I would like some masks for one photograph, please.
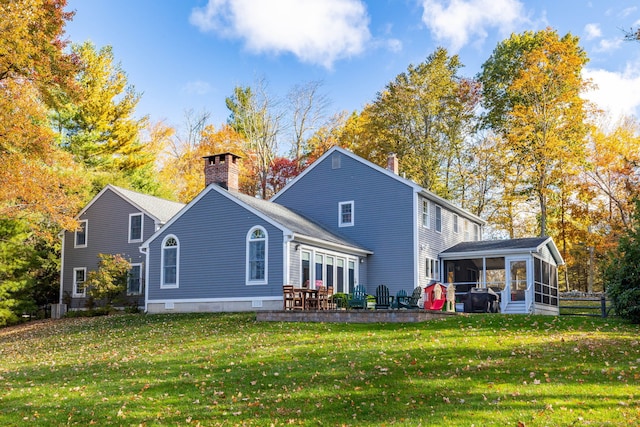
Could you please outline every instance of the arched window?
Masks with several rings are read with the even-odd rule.
[[[247,284],[267,284],[267,259],[268,239],[266,231],[264,228],[258,226],[251,229],[247,236]]]
[[[178,240],[175,236],[171,235],[163,239],[162,250],[162,269],[161,288],[177,288],[179,284],[178,278],[179,276],[179,244]]]

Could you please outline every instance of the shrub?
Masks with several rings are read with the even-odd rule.
[[[94,299],[97,300],[105,300],[107,306],[110,306],[114,299],[120,296],[125,292],[127,284],[127,275],[130,268],[130,263],[121,255],[99,254],[100,262],[97,270],[89,272],[86,284],[88,291],[88,300]]]
[[[632,227],[619,240],[618,247],[610,252],[608,261],[604,270],[604,279],[607,295],[611,298],[613,307],[617,315],[634,323],[640,323],[640,206],[640,202],[637,201]]]

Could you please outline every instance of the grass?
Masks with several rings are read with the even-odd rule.
[[[487,315],[458,316],[426,323],[389,324],[257,323],[253,314],[178,314],[174,315],[127,315],[39,322],[0,330],[0,426],[116,425],[231,426],[325,425],[330,426],[421,426],[442,425],[465,426],[607,426],[640,425],[640,357],[639,328],[613,319],[531,316]]]

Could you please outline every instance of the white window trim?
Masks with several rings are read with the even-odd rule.
[[[339,260],[344,261],[343,270],[343,283],[346,288],[346,294],[354,289],[349,289],[348,277],[349,267],[349,262],[354,262],[354,287],[359,284],[359,275],[360,271],[359,262],[359,258],[346,253],[333,251],[321,248],[302,246],[300,251],[310,253],[309,282],[308,286],[312,289],[316,289],[315,260],[316,255],[323,255],[323,286],[326,282],[326,275],[327,257],[333,258],[333,275],[334,283],[333,287],[335,292],[337,287],[338,275],[337,271]],[[300,269],[300,281],[302,281],[303,273],[303,269],[302,265],[303,259],[301,255],[299,259]]]
[[[131,213],[133,214],[129,214],[129,218],[128,239],[128,243],[132,243],[141,242],[145,239],[143,239],[144,231],[144,214],[142,213]],[[140,238],[138,239],[132,239],[131,235],[132,227],[132,218],[137,216],[141,216],[140,227],[141,227],[140,232]]]
[[[72,296],[76,298],[85,297],[86,297],[86,285],[83,289],[83,292],[79,293],[78,291],[77,293],[77,283],[76,278],[77,280],[76,272],[79,271],[83,271],[84,273],[84,282],[82,283],[86,283],[87,277],[87,271],[86,267],[75,267],[77,268],[73,268],[73,281]]]
[[[128,280],[129,274],[128,272],[127,281],[127,295],[141,295],[144,293],[142,280],[143,274],[143,264],[141,263],[132,263],[130,266],[132,270],[136,266],[140,268],[140,274],[138,278],[139,279],[139,283],[140,289],[139,287],[139,292],[135,293],[130,293],[129,291]]]
[[[443,225],[443,210],[441,206],[437,205],[435,205],[434,211],[435,219],[434,230],[438,233],[442,233]],[[440,228],[438,231],[438,217],[437,212],[439,211],[440,213]]]
[[[245,282],[247,286],[252,285],[266,285],[268,282],[268,260],[269,258],[268,254],[269,242],[268,234],[265,228],[261,226],[253,226],[249,231],[246,236],[246,256],[245,260],[246,268],[246,275]],[[264,239],[265,245],[265,257],[264,278],[259,280],[250,280],[250,250],[251,236],[255,230],[261,230],[265,235]]]
[[[161,278],[160,289],[172,289],[179,288],[179,284],[180,256],[180,243],[178,238],[175,235],[171,234],[166,236],[162,241],[161,248]],[[166,242],[171,238],[175,239],[177,244],[176,247],[176,283],[166,284],[165,281],[165,275],[164,271],[165,263],[165,250],[164,252]]]
[[[354,226],[355,224],[355,204],[353,200],[349,201],[341,202],[339,202],[338,211],[338,223],[339,227],[347,227]],[[351,208],[351,221],[349,222],[343,222],[342,219],[343,218],[342,211],[342,207],[350,204]]]
[[[454,214],[453,219],[453,231],[455,234],[459,234],[460,228],[460,223],[459,216],[458,214]]]
[[[428,199],[422,199],[422,226],[425,228],[430,229],[430,223],[431,219],[430,210],[430,203]]]
[[[80,220],[79,222],[80,224],[84,223],[84,227],[83,228],[84,230],[85,240],[84,244],[78,245],[77,242],[77,237],[78,233],[77,229],[74,233],[74,248],[86,248],[88,243],[88,220],[84,219],[86,220]]]

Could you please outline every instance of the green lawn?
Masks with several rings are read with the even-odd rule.
[[[380,426],[456,425],[463,426],[603,426],[640,425],[640,340],[638,326],[626,325],[615,319],[493,315],[457,316],[427,323],[390,324],[256,323],[254,314],[195,314],[187,315],[122,315],[98,318],[49,321],[0,330],[0,426],[33,425],[94,425],[267,426],[273,425]]]

